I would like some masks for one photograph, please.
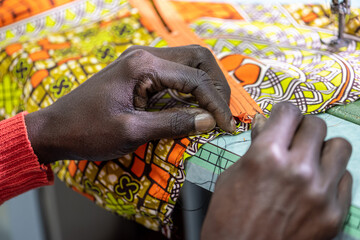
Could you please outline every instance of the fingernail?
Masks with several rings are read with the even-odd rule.
[[[236,120],[233,118],[231,122],[231,133],[234,133],[236,130]]]
[[[206,113],[202,113],[195,116],[195,128],[196,132],[201,133],[203,133],[208,132],[214,128],[216,124],[215,120],[212,116],[212,115]]]
[[[252,126],[254,127],[255,126],[257,121],[258,121],[259,117],[260,114],[258,113],[256,113],[252,121]]]
[[[252,128],[253,128],[260,122],[266,120],[266,119],[262,114],[258,113],[256,113],[253,119],[252,124]]]

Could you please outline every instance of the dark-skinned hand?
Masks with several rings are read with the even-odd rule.
[[[214,128],[216,123],[226,131],[231,132],[235,130],[235,125],[228,106],[230,95],[230,89],[224,76],[209,49],[194,45],[190,46],[170,48],[157,48],[134,46],[126,50],[118,59],[90,78],[73,91],[58,100],[50,106],[39,111],[29,114],[25,117],[29,138],[33,148],[41,163],[47,163],[63,159],[83,159],[100,161],[114,159],[134,151],[141,145],[151,140],[163,138],[177,138],[192,134],[207,132]],[[156,112],[147,112],[143,110],[146,106],[148,99],[152,94],[168,88],[185,93],[191,93],[199,103],[201,108],[177,108]]]
[[[255,118],[255,125],[252,132],[252,143],[247,153],[227,170],[219,176],[202,230],[202,240],[233,240],[237,239],[246,240],[330,240],[336,236],[341,227],[350,206],[352,179],[350,173],[345,169],[351,154],[351,145],[345,140],[341,138],[335,138],[325,141],[326,131],[326,123],[316,116],[302,116],[300,112],[294,105],[287,103],[275,104],[268,120],[260,115]]]

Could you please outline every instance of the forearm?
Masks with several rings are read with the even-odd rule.
[[[40,164],[37,157],[34,152],[29,141],[24,117],[27,113],[20,113],[14,117],[0,122],[0,204],[9,199],[34,188],[42,186],[53,184],[53,174],[50,168],[47,166]]]

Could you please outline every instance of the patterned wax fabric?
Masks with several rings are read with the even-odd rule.
[[[75,0],[35,0],[37,1],[31,0],[0,0],[0,27],[5,26],[10,24],[40,13],[55,7],[74,1]]]
[[[246,115],[235,115],[245,122],[239,121],[237,132],[247,131],[253,112],[263,110],[265,114],[269,113],[273,104],[282,101],[290,101],[297,105],[303,113],[316,113],[324,111],[334,105],[355,101],[359,95],[359,38],[353,34],[345,36],[350,40],[349,46],[338,50],[330,49],[325,43],[334,36],[331,23],[317,28],[301,19],[301,6],[281,5],[266,6],[250,4],[246,5],[225,3],[218,0],[213,3],[201,1],[159,1],[135,0],[130,2],[123,0],[80,0],[65,4],[18,22],[0,28],[0,115],[5,118],[24,110],[31,112],[47,106],[76,87],[118,57],[126,49],[133,44],[163,47],[196,43],[210,48],[217,57],[232,89],[230,107]],[[201,145],[224,133],[217,128],[210,133],[176,140],[164,139],[150,142],[140,147],[133,153],[109,162],[59,161],[52,166],[57,176],[71,188],[85,196],[107,210],[133,220],[153,230],[162,230],[165,235],[170,236],[172,211],[185,178],[184,160],[195,154]],[[148,111],[157,111],[176,106],[197,107],[192,97],[169,89],[158,94],[149,101]],[[260,106],[260,110],[253,106],[253,100]],[[306,6],[316,13],[314,6]],[[253,99],[246,96],[244,88]]]
[[[341,49],[334,49],[325,44],[334,38],[333,24],[321,25],[324,29],[315,27],[299,19],[302,12],[308,14],[308,11],[302,11],[298,9],[313,9],[313,24],[317,23],[316,18],[324,20],[324,16],[317,9],[324,9],[323,5],[262,5],[250,4],[246,5],[236,4],[226,4],[228,9],[232,8],[228,15],[220,14],[225,19],[219,19],[215,12],[211,12],[199,1],[198,5],[204,8],[203,12],[205,17],[190,21],[190,26],[195,33],[202,38],[218,57],[225,68],[245,89],[258,104],[267,115],[275,102],[289,101],[297,105],[302,112],[312,114],[324,111],[333,105],[351,102],[359,98],[360,54],[359,37],[352,35],[345,35],[349,40],[349,46]],[[360,23],[358,15],[358,9],[353,9],[348,29],[354,29],[354,23],[360,28]],[[187,2],[174,1],[175,6],[179,9],[179,13],[186,12],[186,5],[190,11],[196,4],[191,5]],[[191,19],[188,12],[184,19]],[[245,20],[239,20],[238,13]],[[195,15],[200,15],[197,11]]]
[[[337,26],[337,20],[335,16],[331,14],[330,8],[322,5],[316,5],[312,4],[306,5],[299,4],[299,5],[294,4],[292,5],[283,5],[292,16],[299,24],[335,30]],[[356,8],[351,8],[351,14],[346,17],[347,22],[345,26],[345,32],[353,35],[360,36],[360,9]]]
[[[1,47],[0,56],[0,76],[1,80],[0,107],[1,116],[5,118],[24,110],[32,112],[49,105],[73,89],[114,60],[126,49],[133,44],[161,47],[167,46],[166,41],[160,38],[154,31],[150,31],[142,25],[137,10],[133,8],[125,1],[107,1],[79,1],[67,6],[57,8],[45,13],[44,18],[53,17],[57,13],[58,20],[66,22],[74,28],[66,27],[64,31],[53,33],[64,27],[56,25],[52,26],[40,25],[34,28],[34,32],[41,32],[40,37],[28,40],[34,36],[33,32],[23,36],[15,34],[13,38],[4,40],[8,43]],[[71,161],[61,161],[52,165],[55,174],[71,188],[85,196],[107,210],[133,220],[151,229],[156,230],[162,229],[168,237],[170,233],[171,220],[170,216],[185,177],[183,161],[184,156],[193,156],[200,146],[220,134],[221,130],[217,129],[202,136],[173,140],[165,139],[151,142],[141,147],[134,153],[113,161],[105,162]],[[187,95],[182,95],[174,91],[169,90],[160,93],[152,98],[148,108],[149,111],[156,111],[178,105],[185,106],[196,106]],[[111,8],[111,12],[100,20],[88,24],[76,15],[72,21],[66,18],[70,11],[76,11],[84,16],[94,19],[94,15],[91,11],[99,13],[98,17],[102,15],[103,11]],[[24,25],[16,24],[2,31],[10,31],[17,33],[15,29],[21,29]],[[41,22],[41,17],[37,16],[29,19],[25,24]],[[239,122],[238,132],[246,130],[248,125]]]

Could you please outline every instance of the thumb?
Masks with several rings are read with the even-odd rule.
[[[141,134],[140,138],[147,141],[163,138],[176,138],[208,132],[214,128],[216,124],[215,120],[211,114],[205,110],[198,108],[174,108],[156,112],[152,112],[138,111],[135,113],[136,117],[136,124],[137,132]]]
[[[251,137],[253,141],[261,132],[264,128],[265,123],[267,122],[267,118],[261,114],[257,113],[254,118],[252,122],[252,128]]]

